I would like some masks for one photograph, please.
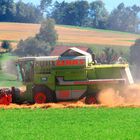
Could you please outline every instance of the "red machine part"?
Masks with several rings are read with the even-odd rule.
[[[47,100],[46,94],[42,92],[37,92],[34,97],[34,99],[35,103],[39,104],[46,103],[46,98]]]
[[[12,103],[12,91],[10,89],[4,88],[2,89],[0,89],[0,104],[3,105],[10,105],[8,104]]]

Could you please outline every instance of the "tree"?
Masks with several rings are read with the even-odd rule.
[[[137,39],[134,44],[130,47],[130,61],[132,66],[132,70],[134,78],[139,79],[140,79],[139,68],[140,70],[140,39]]]
[[[56,41],[57,41],[58,37],[57,33],[55,29],[55,21],[52,19],[47,19],[47,20],[42,22],[41,27],[39,32],[36,36],[36,38],[40,41],[44,41],[50,45],[51,46],[55,45]]]
[[[122,31],[131,32],[138,32],[139,30],[139,22],[140,24],[139,18],[138,16],[140,11],[140,7],[139,7],[135,5],[131,7],[125,7],[124,3],[122,3],[118,5],[118,7],[111,12],[108,22],[109,23],[108,26],[109,29]]]
[[[16,14],[16,18],[15,21],[18,22],[22,22],[27,23],[25,22],[30,23],[39,23],[43,18],[43,17],[42,13],[41,13],[39,8],[34,6],[35,5],[33,5],[29,3],[26,4],[21,1],[20,1],[16,3],[16,12],[17,10]]]
[[[55,24],[54,25],[54,20],[50,19],[49,19],[45,21],[41,24],[40,32],[34,37],[29,38],[23,41],[23,40],[20,41],[17,48],[17,49],[13,52],[19,56],[34,56],[49,55],[50,51],[53,49],[53,45],[55,45],[57,38],[57,34],[54,28]]]
[[[105,4],[100,0],[96,1],[95,1],[91,3],[90,4],[90,11],[89,15],[90,13],[89,17],[90,15],[91,25],[89,26],[96,28],[105,29],[107,26],[108,17],[109,15],[105,7]]]
[[[118,54],[114,49],[110,48],[104,48],[103,51],[104,52],[100,54],[102,55],[97,56],[97,62],[101,63],[102,64],[111,64],[116,62],[118,58]]]
[[[22,39],[18,44],[17,48],[14,53],[18,55],[19,56],[36,56],[45,55],[49,55],[50,47],[48,47],[48,43],[47,45],[44,41],[39,41],[37,38],[33,37],[34,38],[29,38],[23,41]]]
[[[65,17],[64,19],[65,15],[65,11],[67,10],[65,10],[67,6],[68,2],[67,4],[64,0],[61,4],[61,1],[60,4],[57,0],[54,4],[53,9],[51,13],[51,16],[54,20],[55,18],[56,23],[59,24],[64,24],[65,22]]]
[[[81,26],[83,26],[85,23],[87,16],[88,18],[89,9],[89,5],[87,1],[81,0],[83,1],[77,1],[73,4],[75,4],[76,18],[77,21],[76,25]]]
[[[138,66],[139,68],[140,66],[140,60],[139,62],[140,58],[140,39],[137,39],[134,44],[130,47],[130,59],[131,63]]]
[[[51,6],[52,2],[52,0],[41,0],[40,2],[40,6],[39,6],[41,11],[43,12],[41,13],[46,13],[49,17],[49,7]]]
[[[0,21],[13,22],[22,22],[37,23],[41,21],[43,17],[42,12],[41,14],[40,8],[33,5],[34,4],[28,3],[26,4],[21,1],[21,0],[16,3],[15,4],[14,0],[0,0]]]
[[[9,41],[5,40],[3,42],[2,40],[1,48],[5,50],[6,50],[6,52],[10,51],[11,47],[11,45]]]
[[[75,2],[72,2],[66,5],[68,6],[65,8],[64,14],[65,12],[64,17],[64,21],[63,19],[64,23],[64,24],[69,25],[76,25],[77,19],[76,20],[77,15],[75,14],[77,14],[75,8],[76,10],[76,7],[74,3]]]
[[[85,25],[86,18],[88,17],[89,7],[89,5],[87,1],[81,0],[79,1],[68,3],[67,3],[63,1],[62,3],[56,2],[55,1],[54,7],[52,11],[51,17],[55,19],[56,23],[61,24],[72,25],[81,26]]]
[[[12,0],[1,0],[0,3],[0,21],[13,21],[16,11],[16,7],[14,1]]]
[[[1,61],[0,62],[0,72],[2,70]]]

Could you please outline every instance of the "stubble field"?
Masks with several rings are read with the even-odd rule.
[[[111,31],[107,30],[100,30],[88,28],[84,28],[68,26],[62,26],[56,25],[56,29],[58,33],[59,37],[58,42],[60,44],[76,44],[83,45],[81,44],[92,45],[101,45],[106,46],[104,45],[115,46],[122,46],[127,47],[133,44],[135,40],[136,39],[140,37],[140,35],[127,33]],[[15,23],[0,23],[0,41],[5,40],[10,40],[15,48],[17,43],[20,39],[25,39],[29,37],[33,36],[39,31],[40,25],[38,24],[33,24]]]

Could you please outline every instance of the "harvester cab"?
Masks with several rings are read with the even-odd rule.
[[[67,67],[69,68],[73,66],[77,67],[78,66],[82,67],[86,67],[91,64],[93,64],[92,57],[89,53],[83,51],[76,48],[71,48],[59,56],[39,57],[27,57],[19,58],[16,63],[16,65],[18,73],[18,79],[24,83],[25,84],[32,82],[33,82],[34,78],[35,80],[36,74],[51,74],[51,71],[56,67]],[[43,80],[44,79],[45,81],[45,78],[41,79]]]
[[[18,59],[18,61],[16,63],[17,70],[18,74],[17,77],[18,75],[18,80],[22,81],[24,83],[32,82],[33,81],[34,63],[35,58],[33,57],[28,57],[24,58],[24,57],[20,59]]]

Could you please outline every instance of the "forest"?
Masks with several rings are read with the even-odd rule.
[[[25,3],[22,1],[14,2],[14,0],[1,0],[0,3],[0,22],[12,22],[33,23],[39,23],[43,20],[47,18],[52,18],[55,20],[56,24],[65,25],[70,25],[88,27],[100,29],[123,31],[126,32],[139,33],[140,31],[139,24],[140,26],[140,7],[136,5],[130,6],[125,6],[125,4],[124,3],[120,3],[116,8],[109,12],[107,8],[106,10],[105,4],[101,0],[97,0],[89,3],[89,2],[85,0],[81,0],[72,2],[64,2],[66,1],[58,2],[59,1],[52,2],[52,0],[40,0],[40,4],[36,6],[34,4],[30,3]]]

